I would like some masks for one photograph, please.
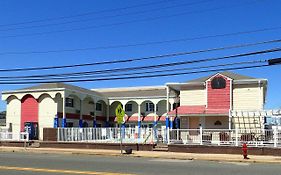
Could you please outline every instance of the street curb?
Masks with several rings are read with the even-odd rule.
[[[262,160],[258,159],[251,159],[245,160],[241,158],[242,159],[234,158],[211,158],[207,157],[205,158],[201,156],[203,155],[198,154],[198,157],[194,156],[188,156],[184,157],[168,156],[162,155],[164,156],[158,155],[141,155],[141,151],[131,154],[125,154],[121,155],[120,153],[102,152],[94,152],[76,151],[71,150],[63,149],[65,150],[60,149],[56,149],[50,150],[51,149],[26,148],[4,147],[0,147],[0,152],[28,153],[47,154],[52,154],[57,153],[55,154],[74,155],[87,155],[92,156],[90,155],[105,156],[112,156],[119,157],[123,156],[141,158],[148,158],[163,159],[184,160],[199,160],[204,161],[225,162],[231,162],[252,163],[270,163],[281,164],[281,158],[277,157],[275,157],[279,160],[273,159],[266,159]]]

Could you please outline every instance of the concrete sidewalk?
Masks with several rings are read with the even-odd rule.
[[[171,159],[188,160],[199,160],[227,162],[237,162],[260,163],[281,163],[281,157],[273,156],[267,156],[249,155],[249,160],[244,160],[242,155],[230,154],[208,154],[186,153],[165,152],[145,151],[134,151],[133,154],[127,155],[121,155],[120,150],[114,150],[92,149],[72,149],[50,148],[33,148],[11,147],[0,147],[0,152],[18,152],[37,153],[46,154],[50,153],[63,154],[72,154],[93,155],[116,156],[142,157],[151,158]]]

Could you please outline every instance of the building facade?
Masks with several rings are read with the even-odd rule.
[[[38,128],[39,135],[39,139],[43,139],[43,128],[58,127],[116,127],[115,110],[117,105],[121,103],[126,113],[124,118],[125,126],[130,127],[162,127],[185,128],[198,128],[199,126],[212,129],[221,128],[225,129],[239,127],[262,127],[263,122],[262,118],[258,119],[247,117],[245,122],[245,116],[241,122],[239,117],[231,118],[229,114],[229,110],[262,110],[264,106],[267,87],[267,80],[263,79],[258,79],[229,72],[222,72],[206,77],[189,81],[185,83],[168,83],[164,86],[133,87],[121,88],[94,89],[90,90],[71,85],[61,83],[45,84],[40,85],[18,90],[2,92],[2,100],[7,101],[6,127],[15,134],[25,130],[26,123],[31,122],[35,123]]]

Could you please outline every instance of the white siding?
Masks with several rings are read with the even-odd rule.
[[[53,127],[54,123],[54,118],[57,113],[57,104],[51,97],[47,95],[44,95],[40,97],[39,102],[39,120],[38,118],[39,126],[39,139],[42,140],[43,138],[43,128]]]
[[[233,109],[236,110],[258,110],[263,109],[263,87],[258,87],[258,85],[253,86],[245,85],[235,85],[233,91]]]
[[[7,103],[7,108],[6,121],[7,127],[9,127],[9,123],[12,123],[12,131],[16,137],[20,132],[21,114],[21,101],[16,98],[17,97],[12,96],[8,98]]]
[[[180,102],[181,106],[188,105],[206,105],[206,90],[202,88],[202,89],[185,90],[181,90],[180,93]]]

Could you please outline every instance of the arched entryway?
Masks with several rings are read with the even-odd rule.
[[[23,97],[21,101],[21,131],[24,131],[25,127],[24,129],[25,126],[24,126],[26,122],[34,122],[38,124],[38,119],[39,107],[38,102],[33,96],[28,94]]]

